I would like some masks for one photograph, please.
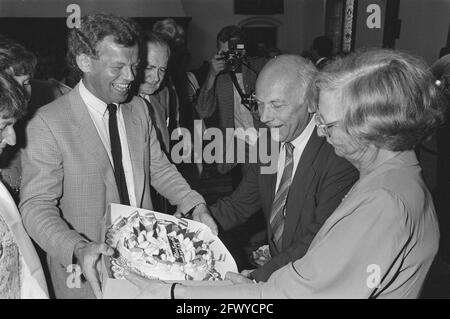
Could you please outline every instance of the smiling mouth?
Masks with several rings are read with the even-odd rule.
[[[117,90],[120,92],[124,93],[128,92],[128,91],[130,88],[130,84],[125,84],[113,83],[112,86]]]
[[[279,129],[284,125],[276,125],[274,126],[270,126],[271,129]]]

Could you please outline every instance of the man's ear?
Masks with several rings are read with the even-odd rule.
[[[76,61],[77,65],[83,73],[87,73],[91,71],[91,59],[88,55],[84,54],[80,54],[76,56]]]

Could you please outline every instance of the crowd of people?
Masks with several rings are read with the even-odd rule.
[[[115,250],[102,240],[102,222],[108,203],[116,203],[165,212],[204,223],[217,235],[241,225],[259,212],[266,226],[261,250],[266,252],[254,268],[226,274],[227,284],[194,286],[146,279],[128,272],[125,277],[140,289],[140,298],[418,298],[439,247],[440,231],[432,196],[424,180],[415,149],[434,136],[444,124],[450,93],[448,59],[433,69],[419,58],[407,53],[385,49],[364,50],[332,59],[329,52],[332,47],[325,37],[318,38],[313,44],[314,60],[291,54],[278,54],[271,58],[229,58],[229,52],[245,38],[238,26],[226,26],[217,34],[217,53],[212,57],[204,82],[188,71],[188,55],[184,30],[172,18],[157,22],[151,30],[142,31],[132,19],[106,14],[93,14],[82,17],[80,28],[71,29],[68,35],[68,61],[80,80],[73,89],[56,80],[33,80],[37,58],[14,40],[0,37],[0,153],[2,161],[0,191],[0,298],[102,298],[99,268],[100,256],[112,256]],[[233,172],[234,191],[208,207],[198,191],[202,169],[201,163],[172,163],[173,132],[185,128],[193,132],[195,119],[207,120],[214,115],[218,116],[219,130],[240,129],[255,133],[223,140],[223,160],[216,164],[220,173]],[[264,174],[264,162],[250,163],[248,152],[258,143],[259,128],[268,129],[279,147],[275,173]],[[66,284],[74,264],[79,266],[84,279],[78,288]],[[234,150],[240,142],[244,143],[245,161],[240,163]],[[192,150],[192,141],[183,139],[186,148]],[[42,259],[36,249],[46,254]],[[377,276],[369,277],[374,268]]]

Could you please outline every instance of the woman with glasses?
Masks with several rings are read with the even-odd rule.
[[[350,161],[360,172],[360,178],[318,232],[304,257],[276,271],[266,283],[253,284],[237,274],[227,274],[233,284],[228,286],[200,287],[146,281],[132,274],[127,277],[139,286],[145,297],[207,298],[417,298],[438,248],[439,230],[431,196],[422,179],[421,172],[413,148],[443,122],[443,103],[442,94],[427,66],[419,59],[407,54],[388,50],[371,50],[350,55],[332,62],[319,74],[316,83],[320,91],[317,111],[315,118],[318,131],[334,147],[336,154]]]
[[[0,299],[33,298],[47,298],[48,296],[44,275],[40,262],[33,245],[23,226],[21,218],[13,199],[4,185],[0,181]],[[7,145],[15,146],[16,140],[15,132],[13,127],[17,119],[23,116],[26,111],[26,94],[22,88],[13,77],[8,74],[0,72],[0,155]]]
[[[0,71],[8,74],[21,86],[26,96],[27,102],[29,101],[32,91],[31,84],[37,61],[37,57],[15,41],[0,35]],[[18,204],[19,198],[19,194],[21,179],[21,172],[19,152],[19,146],[5,148],[0,160],[0,179],[8,189],[15,200]],[[21,144],[24,139],[22,135],[18,134],[18,144]]]
[[[16,123],[15,130],[17,137],[16,145],[5,149],[0,159],[0,179],[8,189],[17,203],[19,202],[22,169],[21,164],[20,151],[26,145],[25,128],[29,120],[38,108],[49,103],[58,97],[68,92],[71,89],[55,79],[43,80],[33,79],[37,63],[37,57],[16,41],[0,35],[0,72],[8,73],[19,84],[26,94],[27,104],[27,116]]]

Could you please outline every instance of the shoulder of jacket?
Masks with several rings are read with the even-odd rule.
[[[149,116],[149,111],[146,102],[144,99],[138,96],[133,96],[133,98],[126,104],[130,105],[131,108],[133,113],[137,113],[141,115],[146,117],[148,120]]]
[[[57,98],[53,101],[37,109],[36,114],[44,115],[46,117],[56,117],[60,116],[61,112],[67,114],[67,112],[70,107],[71,103],[70,98],[71,92],[67,93],[69,94],[62,95]]]

